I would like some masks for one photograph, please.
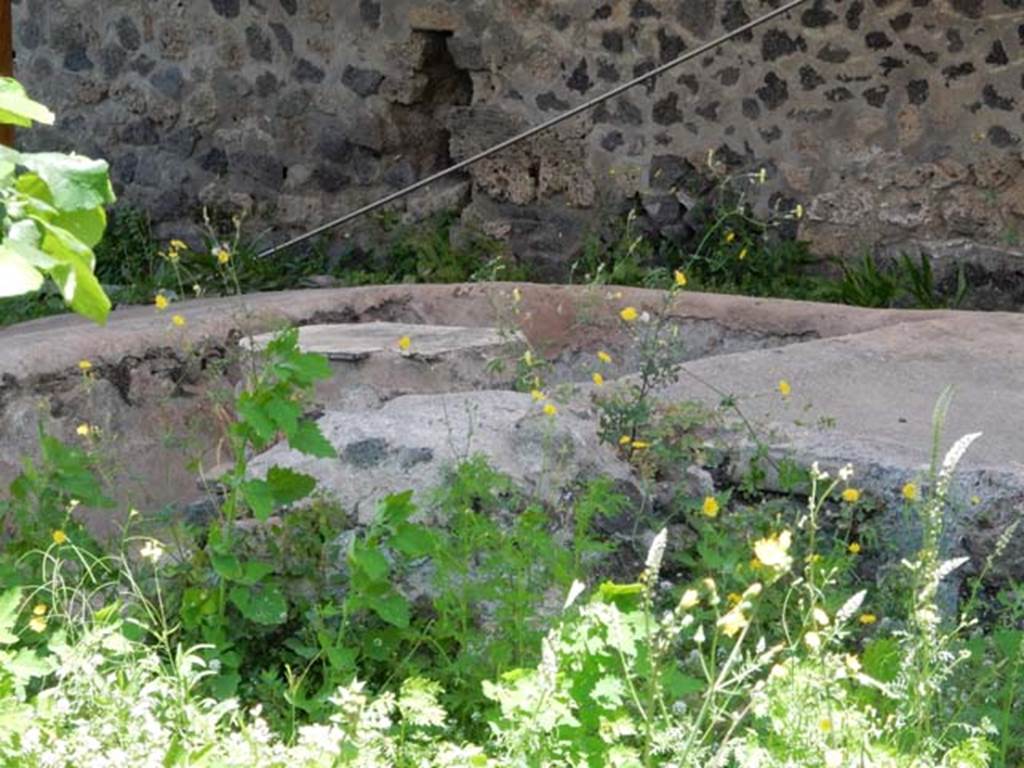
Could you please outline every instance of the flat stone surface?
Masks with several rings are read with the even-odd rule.
[[[303,351],[322,354],[332,360],[361,360],[376,354],[397,355],[435,359],[463,351],[488,349],[512,342],[520,342],[524,339],[519,333],[502,334],[497,328],[449,326],[386,322],[329,324],[302,326],[299,330],[299,344]],[[252,342],[259,350],[273,339],[274,334],[262,334],[253,338]],[[397,343],[404,337],[410,338],[410,348],[404,352]]]

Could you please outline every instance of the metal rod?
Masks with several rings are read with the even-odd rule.
[[[447,168],[292,239],[259,254],[259,258],[268,257],[361,217],[426,187],[450,175],[461,171],[483,160],[545,131],[658,76],[778,17],[802,5],[808,0],[792,0],[778,8],[684,54],[565,112],[467,158]]]

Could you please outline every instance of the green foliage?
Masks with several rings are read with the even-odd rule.
[[[105,322],[111,304],[94,274],[95,258],[92,249],[102,238],[106,223],[105,206],[115,201],[106,163],[76,155],[53,153],[24,153],[0,146],[0,202],[3,206],[2,239],[0,243],[0,299],[37,292],[44,284],[44,278],[49,277],[57,287],[63,300],[74,311],[100,323]],[[28,128],[34,122],[52,123],[55,117],[44,107],[30,100],[20,84],[9,78],[0,78],[0,121]]]

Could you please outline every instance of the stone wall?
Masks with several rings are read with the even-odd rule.
[[[14,0],[18,75],[33,93],[60,112],[59,126],[22,136],[28,147],[71,148],[110,159],[123,198],[149,210],[165,234],[188,232],[203,205],[249,208],[255,228],[278,238],[346,211],[632,77],[764,12],[779,0],[234,0]],[[1012,247],[1024,223],[1024,2],[1020,0],[812,0],[801,10],[633,92],[408,203],[414,215],[453,205],[511,242],[520,257],[564,261],[601,217],[639,194],[654,221],[669,229],[680,222],[688,200],[678,192],[700,170],[710,148],[734,170],[768,168],[767,201],[807,208],[800,232],[824,254],[855,255],[864,246],[957,241],[987,245],[985,259],[1016,258]]]

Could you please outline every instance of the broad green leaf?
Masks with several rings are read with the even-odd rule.
[[[93,209],[86,209],[59,213],[53,220],[54,224],[69,232],[90,248],[96,246],[103,238],[107,223],[107,216],[103,207],[97,207]]]
[[[51,193],[54,206],[65,211],[87,210],[113,203],[116,199],[109,178],[108,165],[105,161],[92,159],[77,155],[67,155],[59,153],[21,153],[20,164],[37,175],[45,182]]]
[[[18,641],[18,636],[13,633],[21,600],[21,593],[20,588],[12,588],[0,594],[0,644],[12,644]]]
[[[265,586],[257,589],[250,587],[236,587],[232,589],[229,596],[231,601],[238,609],[246,619],[255,623],[266,625],[277,625],[283,623],[287,618],[287,603],[281,592],[273,587]]]
[[[384,621],[401,629],[408,627],[410,622],[410,611],[408,601],[396,592],[370,601],[370,608]]]
[[[41,250],[52,256],[60,263],[50,269],[50,275],[60,288],[65,300],[74,311],[100,324],[104,324],[111,308],[110,302],[92,271],[95,258],[91,249],[69,232],[38,217],[32,217],[42,228]]]
[[[266,521],[274,511],[274,495],[269,484],[262,480],[245,481],[241,486],[241,490],[246,502],[257,519],[261,521]]]
[[[0,244],[0,298],[22,295],[36,291],[41,287],[44,281],[43,275],[22,256],[18,253],[5,245]]]
[[[250,428],[261,443],[265,444],[275,437],[277,430],[272,420],[265,411],[262,405],[249,394],[245,393],[238,400],[237,409],[240,419]]]
[[[311,476],[283,467],[274,466],[267,472],[267,482],[273,495],[274,502],[279,505],[285,505],[293,503],[306,497],[316,488],[316,480]]]
[[[430,554],[434,551],[435,541],[430,531],[423,526],[407,523],[400,523],[396,528],[394,533],[388,541],[399,551],[406,556],[412,558],[423,557]]]
[[[393,526],[405,521],[415,513],[416,507],[412,500],[413,492],[410,490],[403,492],[389,495],[379,502],[376,511],[377,518],[387,525]]]
[[[288,436],[288,443],[294,449],[311,456],[322,458],[336,458],[337,454],[334,448],[323,435],[318,425],[314,422],[305,421],[300,423],[294,434]]]
[[[257,561],[250,561],[243,564],[243,574],[241,582],[248,585],[254,585],[258,583],[274,571],[274,567],[269,564]]]
[[[387,559],[375,548],[369,547],[364,544],[357,544],[352,550],[350,557],[352,564],[357,568],[372,582],[383,582],[387,580],[390,568]]]
[[[301,415],[301,407],[296,403],[276,396],[268,402],[264,409],[266,413],[281,432],[287,435],[294,433],[298,426],[299,419]]]
[[[23,86],[12,78],[2,77],[0,81],[0,123],[10,124],[22,127],[30,127],[34,122],[52,125],[55,120],[55,115],[43,105],[29,98]]]
[[[243,573],[241,563],[235,555],[228,553],[212,552],[210,555],[210,560],[215,572],[227,581],[237,581],[241,580]]]

